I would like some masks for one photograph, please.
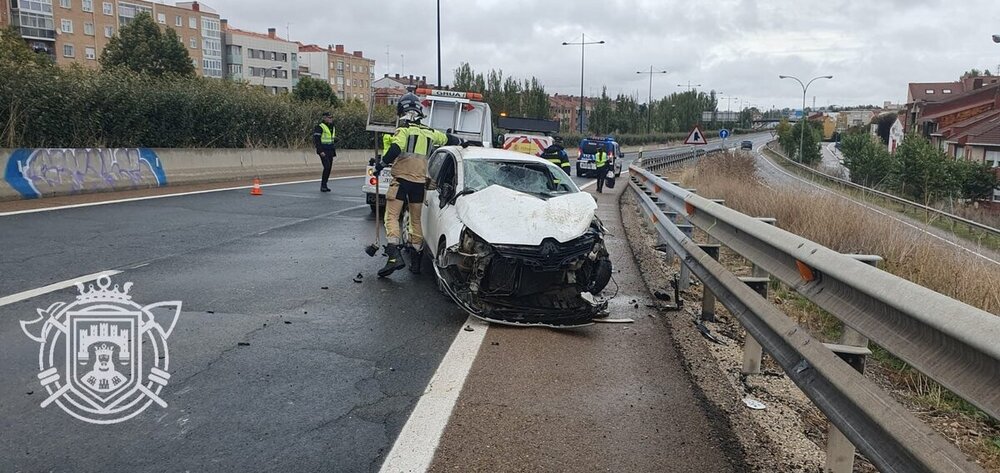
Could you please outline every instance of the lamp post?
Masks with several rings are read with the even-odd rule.
[[[441,27],[440,4],[440,0],[437,0],[437,74],[437,86],[442,88],[441,56]]]
[[[265,68],[262,75],[262,87],[264,87],[266,92],[265,80],[266,82],[267,75],[269,71],[274,71],[283,70],[283,65],[279,65],[273,68]]]
[[[693,91],[695,87],[700,87],[703,85],[699,84],[692,84],[689,80],[687,84],[678,84],[677,87],[682,87],[687,89],[691,91]]]
[[[581,45],[581,90],[579,120],[579,130],[582,135],[584,131],[584,114],[585,110],[584,93],[584,75],[585,53],[585,46],[590,45],[605,44],[605,40],[588,42],[587,43],[586,38],[584,33],[580,42],[563,42],[562,46],[577,45]]]
[[[651,101],[652,79],[654,74],[665,74],[669,73],[665,70],[659,71],[654,71],[652,64],[648,72],[644,71],[636,71],[637,74],[649,74],[649,89],[647,105],[647,134],[651,133]]]
[[[792,79],[799,83],[802,88],[803,93],[802,98],[802,128],[800,134],[799,162],[801,162],[803,155],[805,126],[807,126],[807,118],[805,113],[806,101],[806,96],[808,88],[815,80],[822,79],[832,79],[833,75],[820,76],[814,77],[806,83],[804,83],[798,78],[793,76],[779,75],[779,79]]]

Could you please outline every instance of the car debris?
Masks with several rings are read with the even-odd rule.
[[[762,402],[756,399],[750,397],[746,397],[741,400],[748,408],[755,410],[766,410],[766,405]]]

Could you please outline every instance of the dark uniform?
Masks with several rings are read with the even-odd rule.
[[[323,166],[323,170],[321,178],[321,191],[329,193],[328,182],[334,159],[337,155],[335,145],[336,131],[329,113],[324,113],[322,122],[315,126],[313,132],[313,140],[317,155],[319,156]]]
[[[541,155],[542,158],[559,167],[569,176],[571,172],[571,165],[567,154],[564,147],[557,142],[552,144],[543,151]]]

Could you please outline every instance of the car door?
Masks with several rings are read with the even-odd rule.
[[[428,162],[428,182],[421,219],[425,240],[433,255],[437,255],[437,248],[443,229],[441,219],[447,207],[454,207],[447,204],[456,191],[457,180],[456,171],[456,159],[451,153],[445,150],[439,150],[432,155]]]

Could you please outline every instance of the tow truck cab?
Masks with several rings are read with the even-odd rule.
[[[621,174],[623,165],[621,160],[622,154],[619,144],[611,137],[604,138],[585,138],[581,140],[579,147],[579,156],[576,163],[576,174],[580,177],[596,177],[596,154],[599,149],[603,149],[607,152],[609,165],[614,172],[616,177]]]
[[[420,98],[424,115],[421,124],[456,136],[466,141],[479,143],[484,147],[492,147],[493,137],[493,126],[490,106],[483,101],[482,95],[477,93],[425,88],[417,88],[412,92]],[[381,159],[382,135],[387,134],[394,134],[399,125],[398,118],[388,122],[379,122],[376,117],[376,101],[391,104],[403,94],[393,96],[374,94],[370,105],[366,130],[376,134],[376,156],[370,160],[362,190],[366,195],[366,202],[374,212],[376,208],[376,199],[379,199],[380,206],[384,208],[385,198],[391,179],[391,168],[384,168],[380,176],[375,176],[374,165],[377,159]]]

